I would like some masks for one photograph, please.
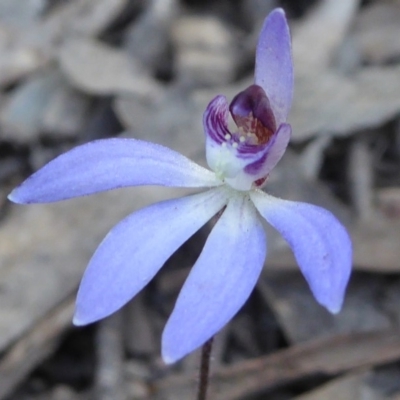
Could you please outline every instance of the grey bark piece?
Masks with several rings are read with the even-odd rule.
[[[243,6],[245,18],[246,16],[249,20],[249,24],[260,29],[264,20],[266,15],[268,15],[270,11],[274,8],[278,6],[276,0],[245,0]]]
[[[360,371],[353,372],[337,378],[303,395],[294,398],[293,400],[334,400],[338,399],[353,400],[394,400],[400,398],[392,394],[399,391],[399,368],[395,365],[389,365],[374,370],[362,368]]]
[[[147,383],[151,378],[151,374],[149,370],[150,369],[148,364],[146,361],[142,361],[131,359],[125,361],[124,366],[127,392],[130,399],[134,400],[147,399],[151,396],[151,388]]]
[[[400,42],[398,39],[400,36],[400,3],[393,1],[381,1],[372,4],[366,8],[362,9],[355,19],[353,31],[351,36],[359,49],[364,60],[369,63],[378,64],[382,64],[400,57]]]
[[[161,96],[151,101],[145,101],[129,96],[119,96],[115,99],[114,108],[124,124],[129,130],[127,135],[165,145],[182,153],[191,158],[200,161],[204,164],[204,136],[202,124],[202,117],[204,110],[195,103],[190,93],[177,87],[166,92]]]
[[[35,39],[42,43],[50,42],[54,43],[66,37],[77,36],[88,36],[92,37],[96,36],[102,32],[117,18],[128,4],[128,0],[75,0],[65,2],[54,9],[46,16],[38,27]]]
[[[84,395],[85,394],[75,392],[72,388],[66,385],[60,384],[62,385],[57,385],[50,393],[48,398],[42,400],[89,400],[89,397]]]
[[[331,337],[339,334],[359,332],[370,332],[394,327],[393,321],[389,313],[382,312],[383,301],[379,298],[384,291],[386,281],[383,277],[379,278],[375,276],[353,276],[352,281],[348,289],[343,308],[340,314],[332,315],[317,303],[313,297],[304,279],[297,273],[289,274],[265,273],[257,286],[276,314],[288,340],[293,343],[305,342],[311,339]],[[400,288],[400,284],[397,280],[396,288]]]
[[[332,71],[326,71],[320,74],[311,74],[297,77],[295,81],[294,101],[292,110],[289,115],[289,120],[293,128],[293,141],[300,142],[308,139],[317,134],[322,134],[326,133],[338,136],[348,136],[359,130],[377,127],[395,117],[400,111],[400,67],[396,66],[383,68],[376,67],[362,68],[351,76],[345,76],[337,74]]]
[[[317,181],[322,165],[324,158],[324,150],[327,148],[331,141],[331,137],[327,134],[317,137],[309,143],[306,146],[304,150],[301,154],[299,158],[299,163],[301,167],[305,179],[312,181]]]
[[[123,324],[122,313],[117,313],[100,322],[96,334],[96,352],[97,358],[96,381],[96,400],[126,400],[127,396],[123,371],[124,348],[123,347]]]
[[[0,399],[6,398],[16,387],[34,368],[54,351],[60,342],[62,333],[66,328],[70,326],[74,308],[74,299],[70,298],[58,305],[52,311],[39,321],[24,335],[16,340],[9,349],[3,353],[0,359]]]
[[[42,120],[42,129],[45,134],[52,137],[56,137],[69,138],[78,136],[83,131],[89,116],[89,111],[91,103],[88,97],[69,86],[65,83],[59,86],[53,95],[51,101],[46,108]]]
[[[143,293],[139,293],[130,303],[128,303],[124,311],[124,318],[125,322],[124,326],[125,348],[132,354],[138,354],[142,356],[154,356],[155,354],[160,352],[160,338],[155,336],[152,321],[152,311],[145,305]]]
[[[343,39],[354,16],[360,2],[359,0],[322,0],[298,26],[293,28],[293,55],[296,72],[300,74],[318,71],[324,71],[330,65],[335,54]]]
[[[400,189],[397,185],[396,187],[390,187],[378,189],[376,194],[377,200],[377,207],[380,212],[388,218],[399,219],[400,217]]]
[[[363,371],[358,373],[349,374],[333,380],[322,386],[303,395],[297,396],[292,400],[321,400],[319,399],[330,400],[342,399],[351,400],[388,400],[388,397],[385,396],[380,392],[371,387],[368,383],[368,378],[373,374],[369,371]]]
[[[2,0],[0,3],[0,20],[2,23],[9,24],[17,26],[25,26],[28,24],[34,23],[35,21],[44,10],[47,4],[48,0],[24,0],[23,2],[19,1],[11,0]]]
[[[92,37],[98,35],[114,21],[128,4],[128,0],[76,0],[64,2],[53,8],[50,13],[37,20],[35,24],[28,25],[29,29],[25,25],[11,28],[0,23],[0,85],[7,85],[48,64],[55,59],[61,44],[72,37]],[[18,4],[19,2],[11,1]]]
[[[203,17],[194,16],[183,16],[174,23],[172,33],[172,39],[177,51],[177,74],[179,80],[188,81],[196,85],[205,85],[210,86],[229,83],[233,79],[237,62],[235,52],[234,39],[231,31],[222,21],[212,16],[207,17]]]
[[[24,44],[22,38],[24,34],[17,29],[13,29],[0,22],[0,86],[2,87],[8,85],[25,76],[43,67],[49,60],[41,53],[40,49]]]
[[[36,139],[42,128],[43,116],[49,103],[50,103],[58,88],[62,83],[62,78],[58,71],[50,70],[45,73],[34,76],[18,87],[12,92],[7,101],[0,114],[0,123],[2,127],[2,136],[20,142],[30,142]]]
[[[17,87],[14,91],[10,93],[0,113],[0,122],[2,129],[1,137],[21,143],[35,141],[42,132],[54,137],[74,137],[82,130],[87,117],[90,103],[88,98],[79,93],[68,85],[65,79],[58,70],[51,69],[32,77]]]
[[[160,90],[157,84],[143,71],[122,51],[105,45],[95,40],[81,38],[68,40],[62,47],[59,54],[59,59],[61,68],[73,85],[82,90],[91,94],[102,95],[109,95],[117,93],[127,93],[147,98],[156,96]]]
[[[125,36],[125,42],[124,46],[129,54],[137,60],[144,66],[152,71],[157,71],[160,67],[160,63],[166,63],[166,54],[171,37],[171,27],[175,20],[178,13],[178,4],[177,0],[152,0],[147,3],[148,7],[143,13],[128,29]]]
[[[350,149],[349,164],[349,180],[350,192],[354,208],[359,218],[365,220],[371,219],[374,213],[373,204],[373,163],[371,151],[365,138],[355,137]]]
[[[398,273],[400,269],[399,261],[400,257],[399,237],[400,227],[400,220],[386,218],[379,214],[365,221],[362,220],[355,223],[350,232],[353,241],[354,257],[354,267],[361,270],[379,273]]]

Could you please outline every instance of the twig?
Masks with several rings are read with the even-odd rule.
[[[213,337],[207,341],[202,347],[201,359],[199,379],[198,393],[197,400],[207,400],[207,392],[209,380],[210,361],[211,351],[212,351]]]
[[[6,398],[24,378],[41,362],[47,357],[52,354],[57,347],[65,330],[70,327],[75,305],[75,295],[67,299],[37,322],[34,327],[27,332],[13,344],[10,348],[5,351],[0,359],[0,399]]]
[[[103,321],[99,324],[96,339],[97,362],[96,381],[96,400],[126,400],[126,394],[123,379],[123,345],[122,322],[121,313],[117,313]]]

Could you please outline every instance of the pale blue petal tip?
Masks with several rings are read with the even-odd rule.
[[[161,353],[162,359],[166,365],[170,365],[175,363],[179,361],[192,352],[196,350],[199,346],[198,345],[195,349],[194,347],[189,345],[190,349],[189,351],[182,351],[182,347],[181,349],[180,346],[183,343],[179,343],[179,345],[175,342],[176,343],[169,343],[169,345],[167,345],[164,333],[163,335],[162,342],[162,346]]]
[[[164,362],[166,365],[170,365],[176,362],[178,358],[172,357],[163,353],[162,356],[162,358]]]
[[[10,201],[17,204],[22,204],[23,202],[18,199],[18,196],[16,194],[16,190],[14,189],[7,197],[9,201]]]
[[[72,321],[73,325],[80,327],[89,325],[99,321],[100,320],[104,318],[91,319],[87,320],[86,320],[83,318],[79,318],[78,316],[74,316]]]
[[[90,324],[96,322],[102,318],[85,318],[85,316],[80,313],[79,310],[76,310],[72,320],[74,326],[85,326]]]
[[[78,326],[83,326],[88,324],[84,322],[76,315],[75,314],[72,321],[73,323],[73,325]]]
[[[332,307],[328,308],[329,312],[332,314],[336,315],[341,311],[342,307],[340,306],[335,306],[337,307]]]
[[[7,195],[8,200],[10,200],[10,201],[15,203],[15,201],[13,193],[14,191]]]
[[[94,323],[92,322],[97,322],[100,318],[90,318],[85,317],[85,315],[77,309],[76,308],[75,313],[72,319],[72,323],[76,326],[84,326]]]
[[[276,8],[269,14],[272,15],[276,14],[280,14],[284,16],[286,15],[286,14],[284,10],[285,9],[278,7],[280,8]]]
[[[339,313],[341,311],[342,307],[342,302],[341,300],[340,304],[323,305],[330,313],[335,315]]]

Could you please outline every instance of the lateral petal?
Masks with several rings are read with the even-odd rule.
[[[238,311],[248,298],[254,287],[262,269],[266,254],[266,246],[265,233],[254,207],[246,195],[237,195],[229,201],[226,209],[212,231],[200,256],[189,275],[179,295],[172,314],[169,319],[163,333],[162,344],[162,353],[164,361],[168,363],[175,362],[203,344],[223,327]]]
[[[278,199],[259,191],[254,191],[250,195],[256,207],[262,216],[277,230],[281,233],[292,249],[298,264],[316,300],[331,312],[336,314],[341,309],[347,284],[350,276],[352,263],[352,250],[351,241],[346,230],[338,220],[326,209],[309,204]]]
[[[94,141],[77,147],[54,159],[27,179],[9,195],[9,199],[14,202],[23,204],[52,202],[128,186],[147,185],[156,185],[178,187],[208,187],[220,185],[221,183],[212,172],[198,165],[179,153],[160,145],[135,139],[113,138]]]
[[[266,19],[262,28],[259,38],[256,51],[255,76],[255,83],[264,89],[270,101],[276,120],[277,126],[286,121],[291,106],[293,94],[293,68],[291,48],[291,41],[289,29],[284,11],[278,8],[271,12]]]
[[[207,140],[211,140],[218,144],[224,143],[226,140],[225,136],[230,133],[228,127],[229,105],[228,105],[226,97],[222,95],[218,95],[209,103],[203,115],[203,124],[204,130]]]
[[[215,188],[206,192],[178,199],[174,199],[157,203],[133,213],[113,228],[100,245],[93,256],[84,274],[78,293],[74,321],[75,325],[84,325],[98,320],[111,314],[123,306],[149,282],[170,256],[175,251],[191,236],[225,205],[227,201],[227,194],[225,188]]]

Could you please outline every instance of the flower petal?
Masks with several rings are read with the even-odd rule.
[[[260,34],[257,46],[256,54],[255,77],[255,83],[264,89],[270,101],[276,120],[277,126],[286,121],[291,105],[293,93],[293,70],[291,50],[291,42],[289,29],[283,9],[276,9],[269,14],[265,21]]]
[[[204,113],[203,118],[203,124],[205,133],[207,138],[218,144],[224,143],[226,140],[225,136],[230,134],[228,127],[228,122],[229,108],[226,97],[222,95],[218,95],[209,103]]]
[[[247,196],[237,194],[228,204],[226,209],[210,234],[202,252],[185,283],[179,295],[173,312],[168,321],[163,333],[162,344],[162,352],[164,361],[168,363],[175,362],[204,343],[224,326],[237,312],[248,298],[254,287],[262,269],[266,254],[266,246],[265,233],[254,207]]]
[[[251,164],[247,165],[244,171],[247,174],[252,175],[254,181],[255,180],[265,177],[276,165],[282,157],[285,152],[290,140],[291,136],[291,126],[285,123],[280,125],[278,129],[274,134],[271,139],[267,148],[265,149],[263,157],[261,157],[255,162]]]
[[[123,306],[149,282],[170,256],[177,249],[192,235],[225,205],[227,200],[226,190],[222,188],[216,188],[206,192],[182,198],[161,202],[135,212],[122,221],[110,231],[98,248],[92,258],[84,274],[78,293],[74,321],[75,325],[84,325],[98,320],[111,314]]]
[[[270,196],[260,191],[251,192],[251,197],[256,207],[264,218],[276,229],[281,233],[292,249],[301,270],[307,281],[314,296],[319,303],[327,308],[330,312],[335,313],[339,312],[342,306],[346,287],[350,276],[352,261],[352,250],[351,241],[346,230],[336,218],[327,210],[310,204],[283,200]]]
[[[115,138],[111,139],[97,140],[75,148],[50,162],[26,180],[9,195],[10,200],[17,203],[39,203],[52,202],[112,189],[129,186],[146,185],[156,185],[182,187],[194,187],[217,186],[221,183],[213,173],[196,164],[177,152],[157,144],[139,140]]]

